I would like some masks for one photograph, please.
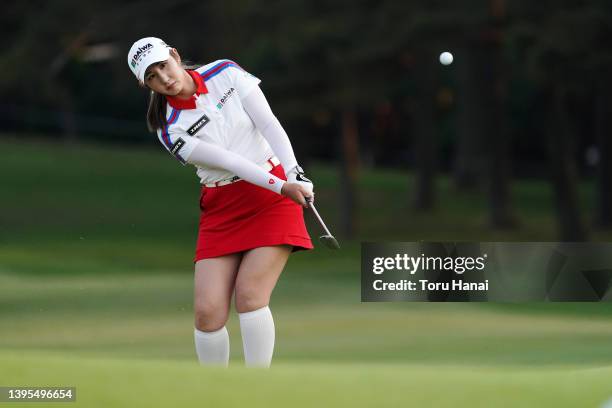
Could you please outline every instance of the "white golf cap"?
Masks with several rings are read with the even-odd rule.
[[[135,42],[130,49],[127,58],[128,64],[131,70],[140,82],[144,82],[144,77],[146,69],[152,64],[158,62],[167,60],[170,56],[170,47],[161,39],[153,37],[146,37]]]

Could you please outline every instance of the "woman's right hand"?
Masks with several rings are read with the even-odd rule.
[[[301,205],[306,208],[308,208],[307,198],[310,202],[314,202],[314,192],[311,192],[303,186],[297,183],[285,182],[281,190],[281,194],[291,199],[295,202]]]

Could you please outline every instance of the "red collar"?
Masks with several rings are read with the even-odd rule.
[[[192,77],[195,82],[196,86],[196,90],[195,94],[188,99],[180,99],[176,97],[170,96],[166,96],[166,100],[173,108],[178,109],[194,109],[196,106],[196,95],[205,94],[209,92],[202,78],[198,72],[191,70],[187,70],[187,73]]]

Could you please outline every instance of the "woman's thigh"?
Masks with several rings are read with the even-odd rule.
[[[209,320],[226,320],[230,305],[232,293],[234,289],[235,280],[242,257],[242,253],[237,253],[214,258],[199,260],[195,265],[194,290],[194,307],[196,314],[202,315]]]
[[[267,305],[273,290],[292,250],[292,246],[288,245],[260,247],[245,252],[241,261],[236,279],[235,293],[236,297],[236,308],[239,313],[242,313],[258,309]]]

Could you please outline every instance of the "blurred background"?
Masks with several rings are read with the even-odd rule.
[[[291,1],[264,3],[257,1],[91,2],[87,1],[9,2],[1,19],[6,46],[1,54],[0,115],[5,132],[27,142],[36,137],[64,145],[94,142],[106,145],[130,145],[124,149],[160,149],[155,136],[147,133],[144,121],[147,97],[126,68],[126,54],[133,41],[144,36],[159,36],[178,49],[184,58],[202,64],[221,58],[231,58],[263,80],[262,87],[289,134],[302,163],[318,161],[334,166],[338,173],[338,232],[350,239],[369,232],[361,219],[359,174],[375,168],[409,170],[413,178],[396,191],[393,199],[425,214],[437,209],[461,213],[442,193],[445,181],[455,194],[477,192],[483,199],[482,220],[489,228],[511,230],[532,225],[524,210],[536,197],[521,197],[516,190],[523,180],[541,180],[548,214],[554,215],[554,229],[539,238],[579,241],[597,238],[597,231],[612,227],[612,177],[608,131],[611,106],[609,71],[612,57],[608,45],[612,29],[609,1],[540,1],[470,0],[459,3],[442,1],[320,2]],[[437,60],[442,50],[454,53],[455,63],[443,67]],[[419,238],[419,231],[401,232],[405,239]],[[585,201],[580,194],[583,181],[588,185]],[[383,214],[395,220],[399,214],[392,210]]]
[[[492,406],[501,398],[528,406],[597,406],[610,395],[612,310],[607,304],[361,304],[359,299],[360,241],[612,241],[612,141],[608,135],[612,116],[612,3],[603,0],[521,1],[494,0],[434,1],[303,1],[299,0],[121,1],[5,1],[0,19],[4,46],[0,51],[0,133],[2,196],[0,203],[0,354],[8,369],[0,377],[4,385],[71,382],[81,387],[86,406],[123,406],[127,395],[99,387],[101,377],[122,391],[135,382],[146,388],[157,381],[192,402],[191,382],[165,378],[163,373],[188,373],[201,387],[220,375],[196,368],[192,340],[192,260],[197,230],[199,185],[193,168],[179,165],[146,129],[147,91],[139,87],[127,66],[127,52],[134,41],[147,35],[160,37],[197,65],[228,57],[262,80],[261,88],[290,137],[299,161],[315,184],[319,210],[343,248],[333,253],[322,247],[292,257],[271,301],[277,325],[276,373],[267,378],[294,391],[278,392],[279,404],[313,403],[302,379],[314,390],[330,387],[356,396],[351,405],[372,406],[364,370],[346,364],[368,364],[388,399],[402,377],[414,375],[413,402],[434,405],[426,394],[440,380],[461,378],[445,402],[454,406]],[[234,367],[242,364],[238,324],[234,316],[229,324]],[[267,387],[244,371],[221,374],[228,382],[248,378],[254,393]],[[437,58],[444,51],[452,52],[455,62],[444,67]],[[166,399],[162,386],[148,394],[155,403]],[[313,239],[320,234],[312,216],[305,214]],[[395,404],[376,395],[377,404]],[[338,380],[356,372],[353,382]],[[223,403],[221,392],[208,395]],[[580,369],[601,369],[591,376]],[[529,384],[547,378],[538,389]],[[258,405],[246,392],[245,401]]]

